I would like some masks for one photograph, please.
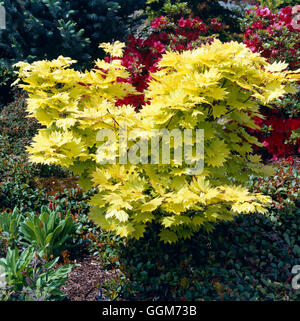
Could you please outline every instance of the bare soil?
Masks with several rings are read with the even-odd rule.
[[[99,261],[93,255],[82,256],[79,260],[75,260],[70,263],[78,264],[79,266],[73,268],[69,275],[69,279],[66,284],[61,290],[67,295],[67,300],[72,301],[97,301],[98,288],[105,282],[110,280],[119,276],[117,272],[112,270],[108,271],[104,270]]]

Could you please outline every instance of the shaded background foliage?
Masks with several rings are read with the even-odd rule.
[[[6,9],[6,29],[0,30],[0,104],[5,104],[12,99],[7,93],[14,77],[11,71],[11,65],[21,60],[32,62],[36,60],[53,59],[61,55],[68,56],[78,61],[77,68],[83,69],[91,66],[93,60],[100,57],[104,52],[97,47],[102,41],[124,40],[133,21],[129,16],[144,6],[146,0],[131,0],[127,1],[121,0],[114,1],[106,0],[93,0],[89,1],[81,0],[71,1],[57,0],[5,0],[0,2]]]
[[[23,60],[31,61],[41,59],[52,59],[62,55],[77,59],[82,67],[101,55],[102,51],[98,47],[100,42],[105,41],[110,41],[124,38],[128,32],[129,24],[130,20],[128,16],[145,4],[143,0],[135,1],[106,1],[100,0],[84,1],[80,0],[74,1],[62,1],[45,0],[41,1],[33,0],[5,0],[3,4],[6,10],[7,28],[1,31],[0,37],[1,57],[3,59],[16,61]]]

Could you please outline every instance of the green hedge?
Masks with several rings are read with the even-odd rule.
[[[264,178],[254,177],[249,187],[253,190],[258,190],[272,196],[274,201],[267,215],[240,215],[232,222],[223,222],[217,225],[214,231],[210,234],[200,234],[181,245],[165,245],[159,242],[158,229],[155,225],[147,230],[145,237],[139,240],[129,240],[125,243],[120,241],[114,243],[111,239],[106,241],[107,254],[104,250],[102,256],[110,269],[112,265],[120,268],[124,274],[121,295],[128,299],[138,300],[151,299],[157,297],[161,300],[236,300],[300,300],[300,291],[292,289],[291,281],[294,276],[291,272],[293,266],[300,263],[300,242],[299,229],[300,223],[299,192],[299,169],[286,164],[282,164],[277,166],[277,173],[274,177]],[[109,289],[108,294],[113,293],[116,289]],[[112,260],[107,262],[108,255]],[[117,286],[113,283],[111,287]]]

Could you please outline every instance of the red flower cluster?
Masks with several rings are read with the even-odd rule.
[[[130,104],[136,107],[137,111],[141,106],[145,104],[144,91],[148,86],[151,74],[158,70],[158,63],[161,59],[162,55],[168,50],[181,51],[194,48],[204,43],[213,40],[209,36],[222,30],[223,26],[217,19],[212,19],[209,26],[203,23],[201,19],[197,17],[189,19],[180,18],[176,23],[171,22],[167,17],[160,16],[152,21],[151,26],[154,30],[148,38],[144,40],[135,37],[131,35],[123,54],[122,63],[128,70],[131,76],[126,81],[132,84],[141,94],[139,95],[131,95],[117,102],[118,105]]]
[[[151,26],[154,29],[160,28],[162,26],[167,24],[168,23],[168,19],[166,17],[162,16],[156,18],[152,21]]]
[[[278,61],[286,61],[289,65],[289,70],[294,70],[298,68],[300,63],[299,57],[300,51],[299,30],[295,29],[295,11],[292,7],[288,6],[281,9],[275,13],[265,6],[261,7],[257,5],[255,9],[248,9],[247,13],[244,38],[244,43],[254,52],[259,52],[271,62]],[[294,105],[291,101],[284,98],[287,102],[281,106],[272,109],[264,110],[263,113],[266,117],[264,121],[260,120],[256,120],[258,125],[263,129],[267,127],[272,130],[267,136],[264,132],[256,133],[273,159],[277,159],[295,154],[299,151],[299,139],[295,145],[288,143],[292,131],[299,130],[300,126],[300,117],[297,116],[297,110],[300,106]],[[289,110],[293,110],[292,114]],[[294,118],[287,118],[292,116]]]
[[[269,8],[265,7],[259,8],[258,4],[254,10],[248,9],[247,12],[247,24],[248,26],[244,35],[244,43],[254,52],[260,52],[265,58],[273,58],[285,60],[290,63],[292,69],[298,68],[299,62],[296,52],[300,48],[299,35],[299,29],[294,29],[295,25],[293,22],[294,17],[293,8],[289,6],[282,8],[279,12],[275,13],[271,12]]]
[[[291,132],[300,128],[300,117],[294,119],[290,118],[286,119],[275,114],[271,114],[263,121],[259,118],[255,119],[256,124],[262,127],[265,126],[269,127],[271,130],[271,134],[267,135],[262,132],[259,132],[258,136],[266,148],[268,152],[272,155],[272,159],[276,160],[300,153],[300,148],[299,144],[300,140],[299,138],[295,145],[285,143],[290,138]]]

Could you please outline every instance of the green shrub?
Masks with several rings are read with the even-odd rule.
[[[88,205],[88,201],[89,201],[91,196],[92,196],[96,193],[96,189],[94,188],[86,192],[79,188],[72,188],[70,189],[65,189],[60,193],[57,194],[53,197],[49,198],[55,207],[60,206],[63,212],[69,211],[72,215],[77,214],[78,216],[83,215],[87,215],[89,211],[90,206]],[[89,224],[94,225],[90,222]]]
[[[9,137],[0,134],[0,210],[11,209],[17,207],[22,211],[31,208],[33,211],[48,203],[45,191],[41,188],[37,188],[34,179],[39,173],[38,167],[29,163],[27,157],[24,153],[24,148],[23,143],[9,143]]]
[[[117,258],[117,264],[126,277],[119,295],[124,298],[136,300],[159,298],[159,300],[247,300],[300,300],[300,292],[292,289],[291,282],[293,265],[299,264],[300,256],[299,248],[300,239],[297,233],[300,222],[300,212],[298,208],[293,211],[289,210],[281,211],[284,224],[280,226],[269,218],[261,215],[242,216],[235,218],[234,222],[221,222],[211,234],[202,234],[180,245],[168,245],[159,243],[158,231],[154,226],[146,232],[145,238],[138,240],[130,239],[127,243],[121,242],[115,244],[112,257]]]
[[[2,60],[0,58],[0,108],[10,102],[13,97],[12,90],[10,85],[12,84],[16,77],[15,76],[10,65],[11,64],[6,63]]]
[[[42,206],[39,216],[35,213],[27,213],[26,218],[20,225],[20,232],[26,243],[35,248],[41,256],[45,257],[45,259],[49,259],[51,257],[60,255],[61,251],[66,249],[72,245],[73,237],[76,229],[76,225],[69,213],[65,214],[62,213],[59,207],[51,211],[46,206]]]
[[[11,212],[6,211],[2,213],[0,213],[0,237],[4,238],[6,241],[8,245],[15,245],[15,242],[18,240],[19,236],[19,229],[22,219],[23,221],[23,216],[21,212],[16,208]]]
[[[178,245],[164,245],[159,242],[158,227],[153,225],[146,233],[144,238],[139,240],[130,239],[126,243],[108,238],[101,253],[109,269],[113,266],[120,268],[126,278],[118,294],[128,299],[152,299],[156,297],[165,300],[255,300],[300,300],[300,290],[294,291],[291,284],[292,274],[292,267],[300,262],[300,240],[299,231],[300,221],[299,198],[299,168],[285,163],[275,163],[276,174],[268,178],[252,177],[248,187],[254,191],[259,191],[272,196],[273,202],[269,212],[264,215],[243,215],[235,218],[233,222],[223,222],[215,226],[215,230],[209,234],[198,235],[182,244]]]
[[[37,210],[43,205],[48,205],[48,198],[46,194],[44,189],[40,188],[36,188],[26,183],[17,183],[12,181],[8,181],[0,184],[0,209],[2,210],[7,209],[11,209],[17,206],[21,211],[32,210]]]
[[[27,146],[31,142],[32,138],[37,132],[37,130],[41,127],[38,123],[34,118],[27,118],[28,114],[26,110],[27,106],[26,101],[26,97],[24,93],[19,92],[14,95],[14,101],[4,106],[0,113],[0,133],[4,133],[7,137],[9,142],[13,145],[15,154],[18,154],[22,152],[22,147]],[[11,151],[4,149],[7,154],[11,153]]]
[[[56,300],[64,299],[65,295],[60,289],[62,285],[64,285],[68,278],[68,273],[70,273],[73,265],[67,265],[56,268],[54,267],[58,260],[57,258],[47,263],[37,255],[30,246],[19,255],[18,249],[8,249],[6,256],[6,258],[0,258],[0,265],[4,268],[7,284],[7,292],[9,292],[9,300],[27,301]]]

